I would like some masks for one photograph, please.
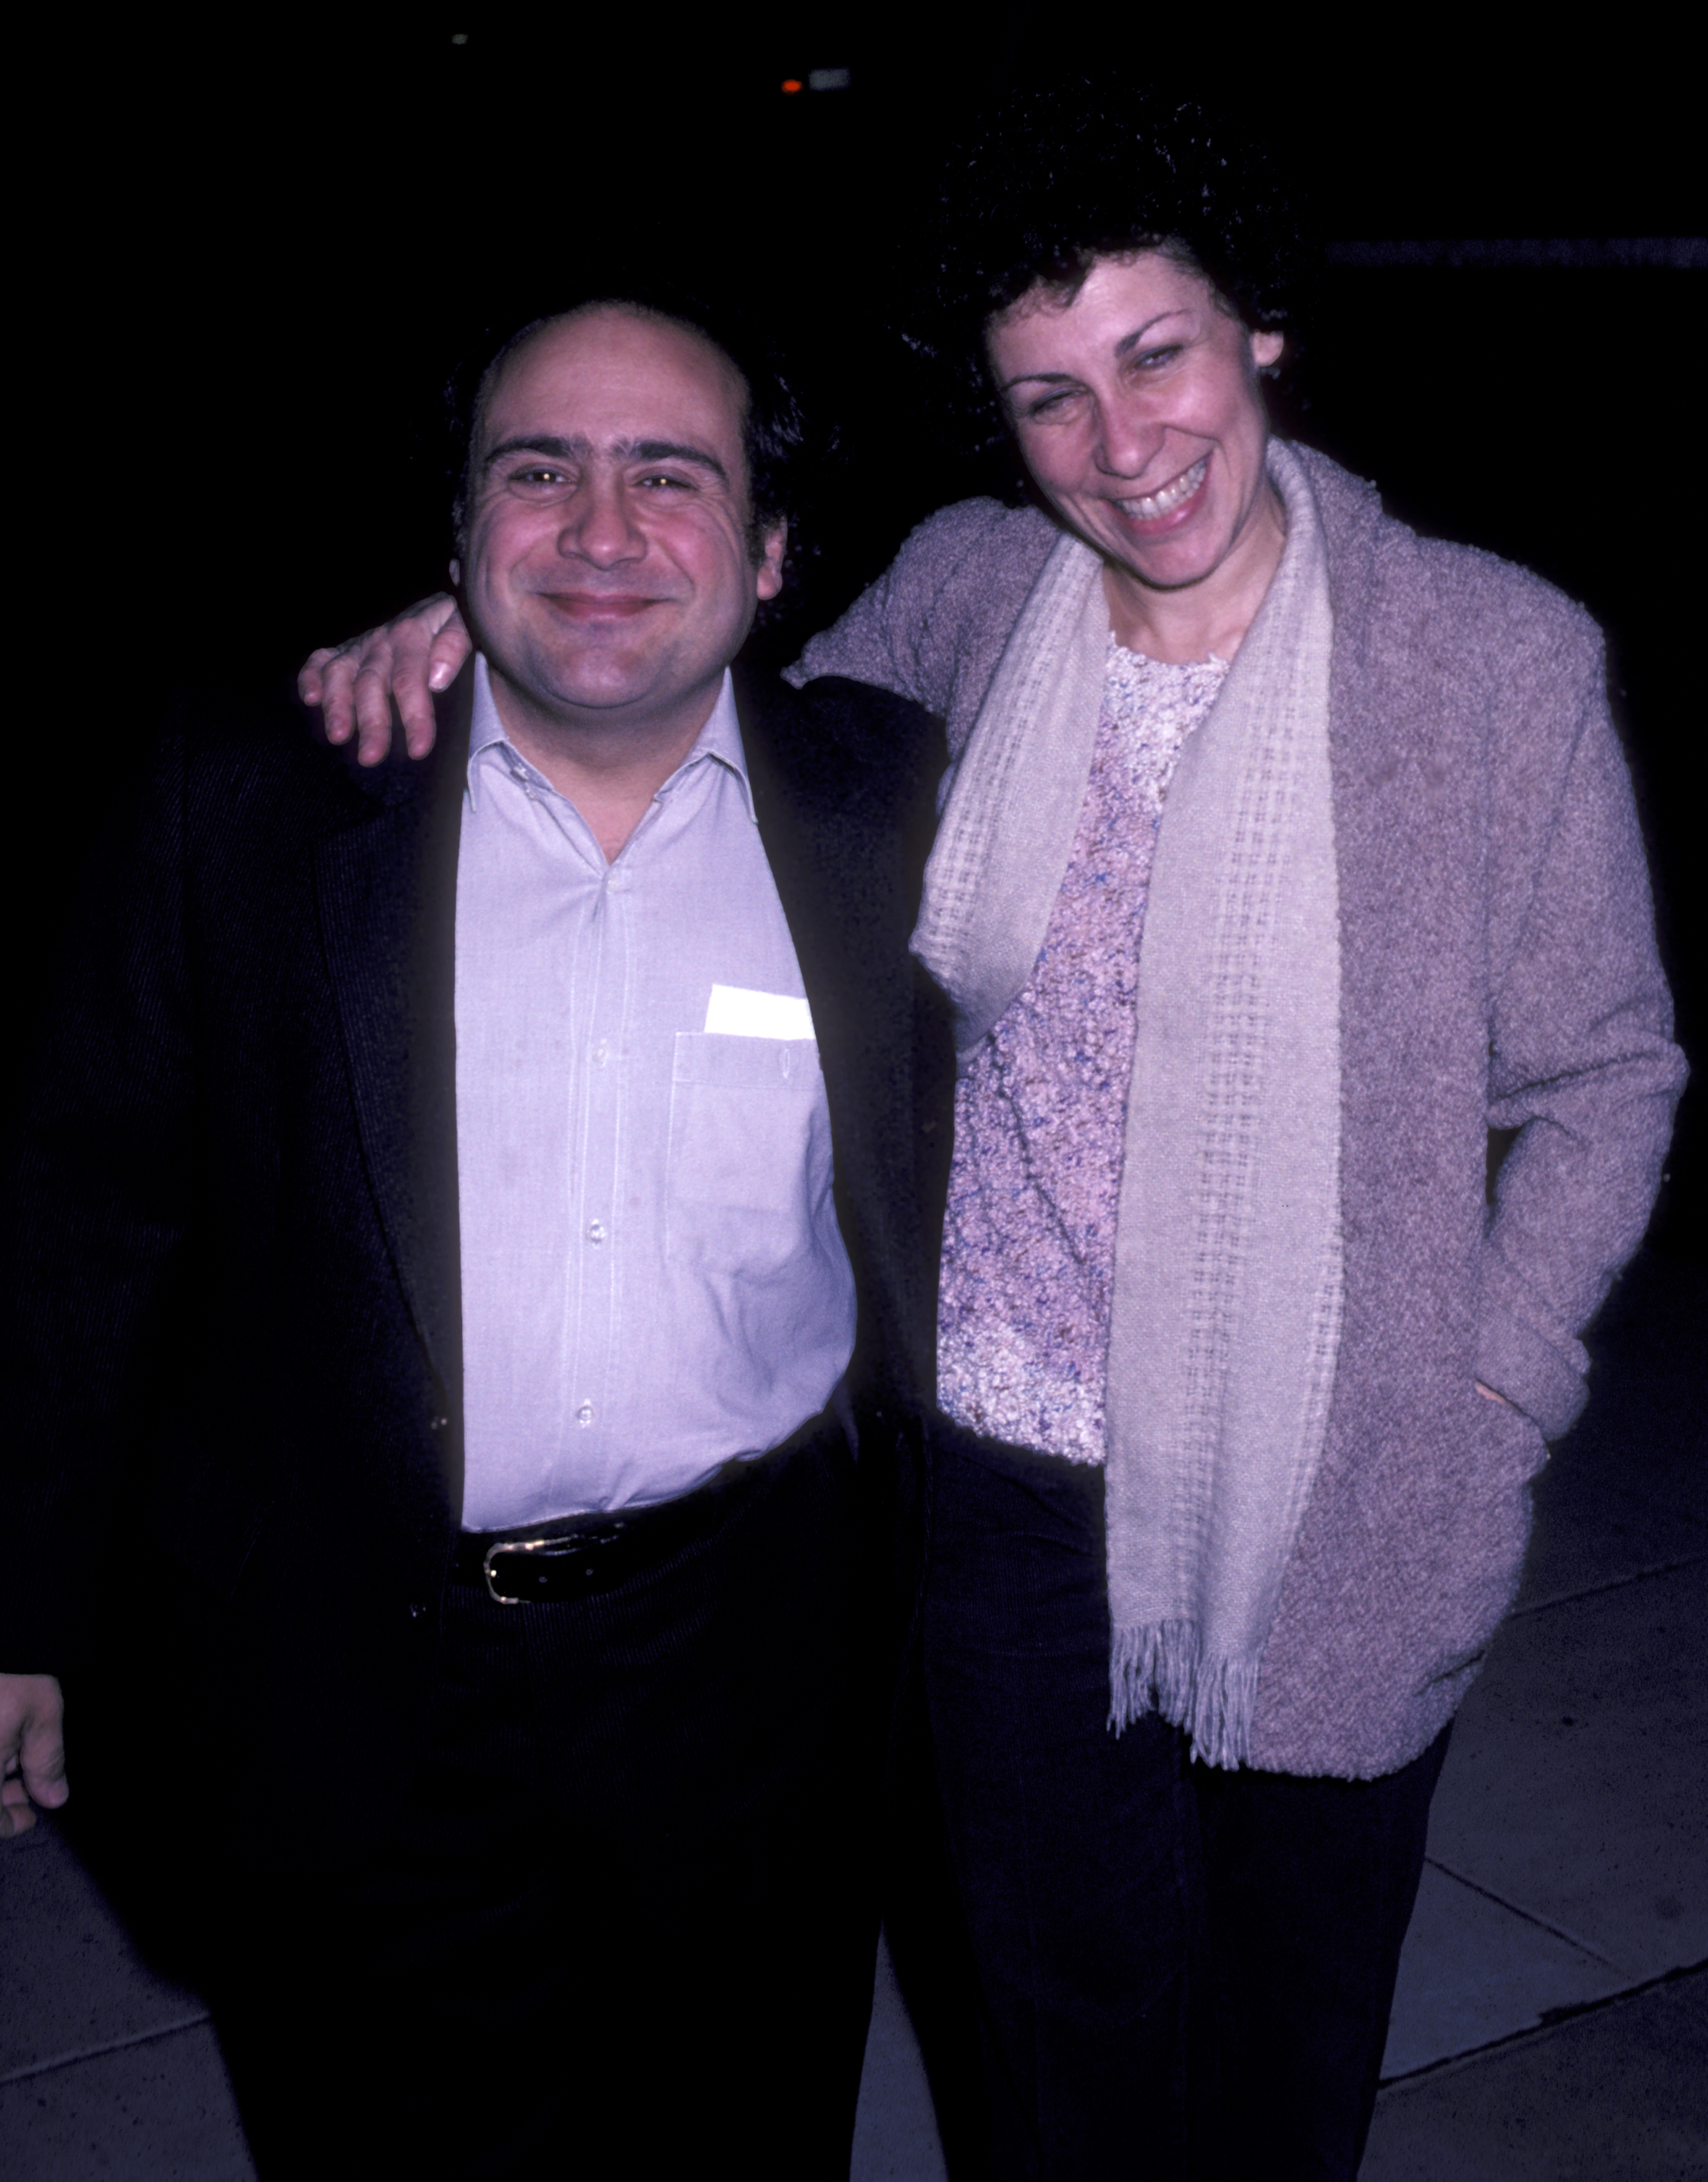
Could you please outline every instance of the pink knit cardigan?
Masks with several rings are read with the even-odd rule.
[[[1372,488],[1300,446],[1325,527],[1334,625],[1329,727],[1342,933],[1342,1180],[1346,1309],[1326,1445],[1259,1674],[1252,1762],[1285,1773],[1373,1777],[1417,1755],[1454,1713],[1511,1600],[1529,1527],[1529,1481],[1583,1404],[1585,1357],[1578,1337],[1646,1225],[1685,1066],[1674,1044],[1628,773],[1608,713],[1600,636],[1584,613],[1532,574],[1472,550],[1423,540],[1386,516]],[[941,713],[957,750],[971,731],[1007,636],[1057,534],[1044,514],[975,500],[941,511],[912,534],[889,571],[807,650],[792,678],[836,673],[889,687]],[[1486,1203],[1489,1129],[1519,1132]],[[1478,1377],[1510,1398],[1506,1409],[1474,1392]]]

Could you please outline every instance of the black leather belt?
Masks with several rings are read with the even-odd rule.
[[[727,1518],[744,1487],[773,1470],[776,1456],[729,1463],[706,1483],[672,1501],[622,1511],[578,1515],[519,1531],[460,1532],[448,1573],[452,1582],[483,1588],[495,1603],[508,1605],[559,1603],[594,1595],[655,1567],[713,1531]]]

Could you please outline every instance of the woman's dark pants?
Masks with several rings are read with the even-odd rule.
[[[949,1431],[937,1449],[923,1651],[926,1696],[946,1830],[976,1975],[995,2175],[1091,2182],[1106,2177],[1352,2178],[1369,2124],[1401,1942],[1421,1876],[1428,1810],[1447,1737],[1398,1773],[1368,1783],[1217,1770],[1186,1764],[1182,1737],[1153,1715],[1115,1735],[1109,1730],[1108,1627],[1101,1473]]]

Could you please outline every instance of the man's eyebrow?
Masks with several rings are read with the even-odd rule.
[[[613,450],[621,459],[643,461],[679,461],[705,468],[727,487],[731,480],[722,462],[710,451],[689,444],[656,439],[621,443]]]
[[[618,461],[677,461],[705,468],[728,489],[731,481],[724,463],[709,451],[690,443],[649,439],[615,442],[609,451]],[[591,441],[585,438],[522,435],[503,440],[487,451],[482,461],[485,466],[519,454],[535,454],[567,461],[585,460],[595,451]]]
[[[593,451],[591,441],[583,437],[566,438],[546,435],[521,435],[507,439],[485,451],[481,459],[485,466],[520,453],[535,453],[564,460],[584,459]]]
[[[1117,358],[1124,357],[1145,338],[1153,328],[1168,318],[1184,314],[1178,306],[1156,314],[1126,335],[1117,343],[1113,352]],[[1070,382],[1077,374],[1058,371],[1043,371],[1019,374],[1003,383],[1001,390],[1006,391],[1026,384],[1058,384]]]

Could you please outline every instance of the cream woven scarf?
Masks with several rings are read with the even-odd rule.
[[[1320,1455],[1338,1346],[1344,1277],[1339,1216],[1340,951],[1328,725],[1331,617],[1321,526],[1307,480],[1289,449],[1272,442],[1268,465],[1289,518],[1284,555],[1209,716],[1182,748],[1157,839],[1140,950],[1134,1060],[1127,1105],[1108,1370],[1106,1493],[1113,1725],[1154,1708],[1189,1731],[1196,1757],[1227,1767],[1246,1760],[1262,1655]],[[913,947],[953,999],[963,1058],[982,1040],[1031,974],[1069,856],[1089,775],[1101,695],[1108,623],[1099,556],[1069,537],[1053,549],[1010,638],[978,721],[949,784]]]

